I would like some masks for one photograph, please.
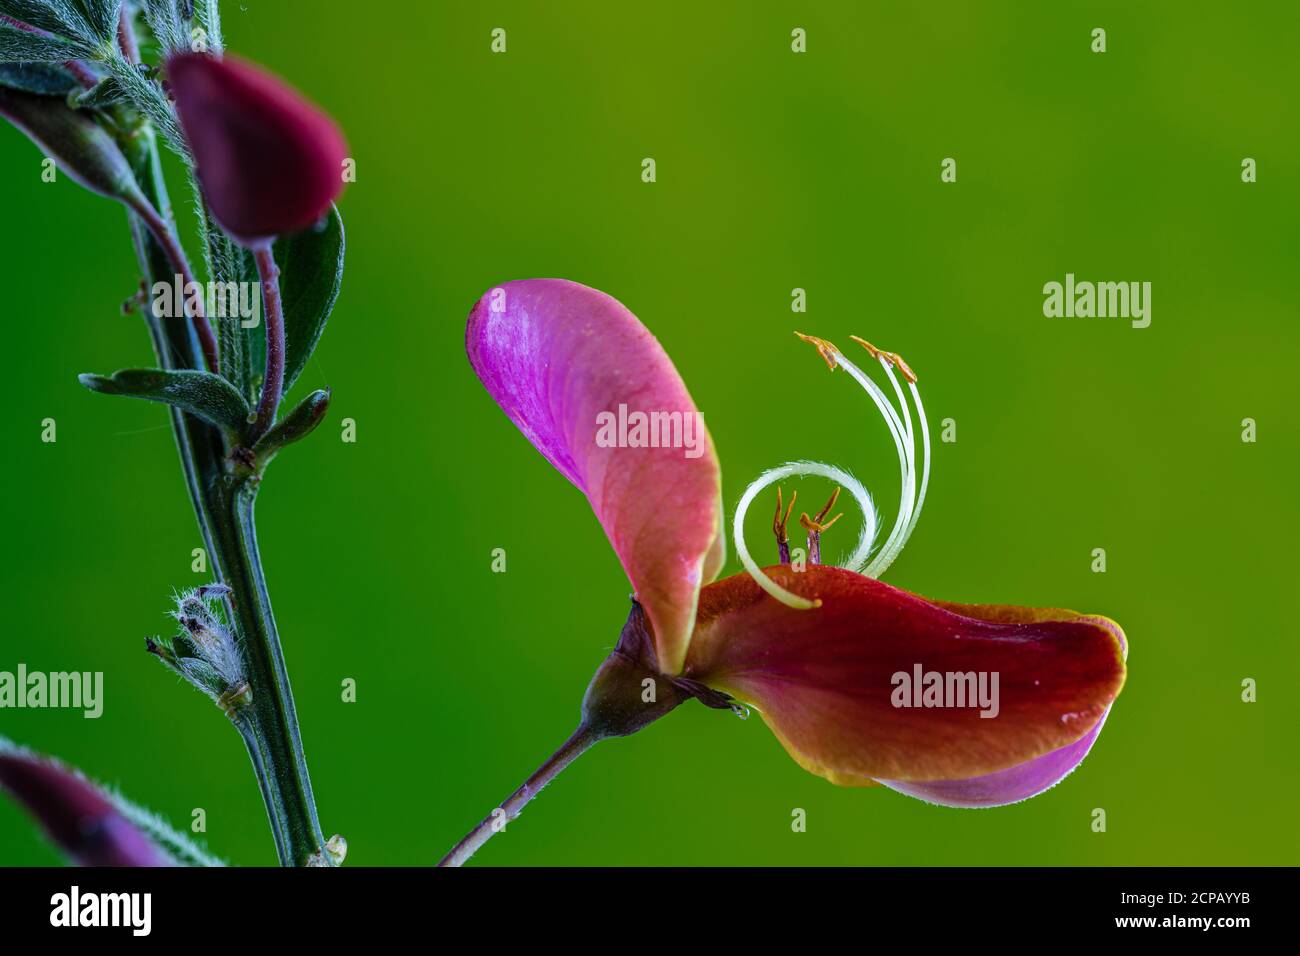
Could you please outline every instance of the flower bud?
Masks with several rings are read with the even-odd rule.
[[[7,790],[37,819],[52,841],[75,862],[84,866],[169,866],[173,861],[136,827],[109,797],[78,774],[50,760],[43,759],[13,746],[0,737],[0,790]]]
[[[85,112],[73,109],[61,98],[31,94],[0,86],[0,114],[24,133],[56,163],[59,170],[87,189],[100,195],[134,204],[140,200],[140,192],[129,163],[111,136]]]
[[[146,638],[146,650],[158,658],[163,664],[213,699],[226,714],[233,718],[251,703],[252,694],[244,673],[243,659],[235,637],[220,617],[219,599],[230,592],[225,585],[213,584],[185,592],[177,597],[176,608],[171,614],[180,626],[178,636]]]
[[[184,135],[193,153],[206,201],[216,219],[230,235],[248,246],[273,236],[305,229],[323,216],[342,187],[346,146],[335,122],[278,79],[245,62],[233,58],[217,59],[209,55],[184,53],[167,60],[167,75]]]

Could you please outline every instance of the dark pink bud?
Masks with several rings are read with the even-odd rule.
[[[258,240],[304,229],[322,217],[341,190],[347,147],[334,121],[277,78],[248,63],[229,57],[219,60],[205,54],[180,54],[167,61],[167,74],[183,131],[193,153],[202,190],[215,217],[232,236],[249,245]]]
[[[55,763],[18,750],[0,750],[0,791],[7,790],[39,821],[51,840],[75,862],[84,866],[162,866],[172,862],[104,793],[79,775]]]

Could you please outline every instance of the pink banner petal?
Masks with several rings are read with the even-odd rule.
[[[594,289],[567,280],[537,279],[509,282],[488,291],[470,312],[465,336],[469,360],[487,390],[534,446],[588,498],[652,623],[660,668],[669,675],[680,671],[694,620],[699,588],[718,574],[726,543],[721,534],[720,472],[713,445],[686,387],[662,347],[634,315],[615,299]],[[646,416],[646,428],[638,430],[639,416]]]

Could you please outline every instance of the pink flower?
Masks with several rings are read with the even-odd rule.
[[[837,479],[863,505],[864,527],[847,569],[815,564],[829,507],[802,522],[809,531],[810,562],[804,570],[786,560],[785,518],[776,513],[783,563],[759,569],[739,536],[735,545],[748,572],[714,582],[724,562],[720,473],[714,446],[680,377],[655,338],[624,306],[602,292],[560,279],[505,282],[482,297],[469,315],[465,340],[470,362],[491,395],[521,431],[566,478],[585,493],[637,594],[616,655],[662,680],[666,691],[718,706],[738,702],[755,708],[799,765],[840,785],[883,785],[930,802],[956,806],[990,806],[1022,800],[1055,785],[1086,756],[1125,680],[1126,641],[1118,625],[1108,619],[1063,610],[945,603],[916,596],[875,580],[901,549],[919,517],[929,473],[929,436],[914,376],[899,357],[864,344],[892,382],[902,410],[833,344],[811,338],[832,369],[842,368],[865,389],[883,414],[898,446],[903,492],[899,515],[883,545],[874,548],[876,515],[866,490],[839,468],[793,462],[760,476],[741,497],[734,532],[757,491],[778,478],[812,473]],[[661,428],[691,421],[703,432],[693,457],[672,441],[644,440],[672,436]],[[660,416],[638,440],[601,431],[615,419],[622,430],[634,412]],[[894,370],[906,378],[917,410],[915,423]],[[918,483],[916,435],[920,434],[927,459]],[[599,673],[587,700],[609,697]],[[625,720],[626,733],[651,720]]]

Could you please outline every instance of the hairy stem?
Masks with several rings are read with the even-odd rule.
[[[166,256],[170,265],[180,277],[183,297],[187,288],[199,288],[196,282],[183,249],[176,237],[171,224],[167,222],[145,196],[140,195],[130,204],[133,212],[143,221]],[[218,346],[213,330],[204,313],[202,293],[196,291],[188,306],[195,332],[199,339],[207,369],[215,374],[219,372]]]
[[[220,432],[197,418],[173,408],[169,410],[186,483],[202,537],[217,576],[231,589],[226,611],[242,637],[253,701],[240,716],[240,728],[262,792],[281,864],[305,866],[323,845],[286,671],[257,548],[253,509],[256,486],[251,478],[239,477],[230,466]],[[157,317],[147,303],[142,310],[162,368],[199,368],[203,349],[192,323]],[[171,235],[170,210],[153,133],[146,132],[130,144],[137,177],[164,226],[163,235]],[[141,217],[132,213],[131,226],[141,270],[149,286],[173,267],[156,233]]]
[[[270,244],[269,240],[252,249],[262,287],[264,311],[266,322],[266,354],[261,396],[250,440],[255,442],[274,424],[283,389],[285,356],[285,331],[278,277],[279,273]]]
[[[302,866],[323,847],[323,842],[288,678],[257,546],[254,513],[256,488],[251,479],[223,479],[209,492],[209,518],[214,548],[222,580],[232,591],[227,600],[227,611],[242,637],[248,682],[252,689],[251,714],[240,727],[258,776],[282,864]]]
[[[525,806],[562,771],[578,757],[605,736],[584,723],[573,734],[522,786],[464,837],[439,863],[438,867],[460,867],[497,832],[519,816]]]

